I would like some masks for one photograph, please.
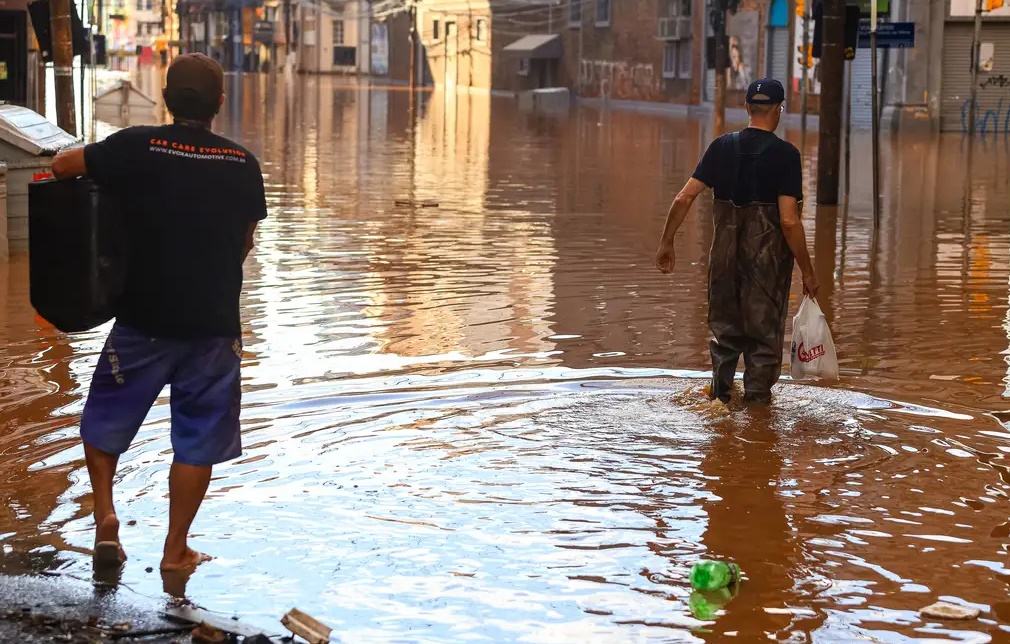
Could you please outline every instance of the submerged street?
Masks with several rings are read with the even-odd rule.
[[[1002,641],[1009,631],[1010,454],[1010,365],[1010,199],[1006,180],[1010,151],[1004,136],[979,140],[971,156],[962,135],[884,134],[881,227],[872,232],[869,134],[854,132],[849,205],[819,209],[813,204],[817,135],[811,132],[804,151],[807,230],[843,377],[831,388],[781,382],[770,410],[721,409],[704,400],[709,363],[705,284],[711,228],[708,194],[681,229],[673,277],[657,272],[652,263],[667,207],[713,137],[710,117],[689,119],[583,107],[558,115],[523,113],[510,98],[406,90],[331,77],[231,76],[216,131],[252,149],[262,164],[270,210],[245,267],[242,459],[217,468],[195,528],[194,546],[216,558],[195,573],[186,592],[195,603],[270,628],[294,605],[326,623],[345,642],[553,641],[760,641]],[[0,265],[0,483],[9,496],[0,515],[0,574],[54,571],[90,577],[93,530],[90,493],[78,434],[81,409],[107,328],[67,337],[37,318],[30,305],[27,255]],[[165,591],[157,569],[167,522],[166,477],[171,460],[166,392],[120,464],[116,497],[129,561],[121,580],[130,591],[156,598]],[[736,561],[748,577],[722,617],[706,624],[691,616],[687,572],[699,557]],[[984,609],[977,621],[945,622],[922,617],[917,610],[941,599]],[[800,302],[797,271],[789,316]],[[799,146],[798,130],[778,133]]]

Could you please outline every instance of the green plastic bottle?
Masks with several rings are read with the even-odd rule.
[[[727,588],[723,588],[718,591],[710,592],[705,592],[695,591],[691,593],[689,600],[689,609],[692,615],[699,620],[708,621],[712,621],[718,618],[720,611],[734,598],[734,594]]]
[[[693,589],[701,591],[714,591],[730,587],[739,582],[741,575],[740,569],[735,563],[731,563],[702,560],[695,564],[690,571],[690,582]]]

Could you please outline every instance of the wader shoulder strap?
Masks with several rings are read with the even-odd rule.
[[[764,137],[763,140],[759,141],[757,147],[753,152],[747,153],[750,188],[750,197],[755,200],[758,193],[757,187],[757,179],[756,174],[753,170],[753,164],[755,160],[769,148],[774,141],[773,137]],[[736,131],[731,135],[732,141],[734,162],[733,166],[734,170],[734,183],[730,200],[735,203],[735,199],[738,185],[741,179],[740,174],[740,167],[741,159],[744,155],[741,148],[740,139],[740,131]]]

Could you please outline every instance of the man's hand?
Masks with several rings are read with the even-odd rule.
[[[672,274],[675,264],[675,252],[673,246],[662,245],[657,253],[655,263],[657,268],[664,274]]]
[[[74,147],[61,152],[53,159],[52,168],[53,176],[57,179],[68,179],[87,175],[87,170],[85,164],[84,147]]]
[[[808,296],[812,299],[815,299],[819,289],[819,284],[815,275],[812,272],[802,275],[803,288],[804,294]]]

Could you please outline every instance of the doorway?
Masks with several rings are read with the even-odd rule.
[[[27,101],[27,62],[28,58],[27,45],[27,26],[26,13],[19,11],[0,11],[0,102],[11,103],[25,106]]]

